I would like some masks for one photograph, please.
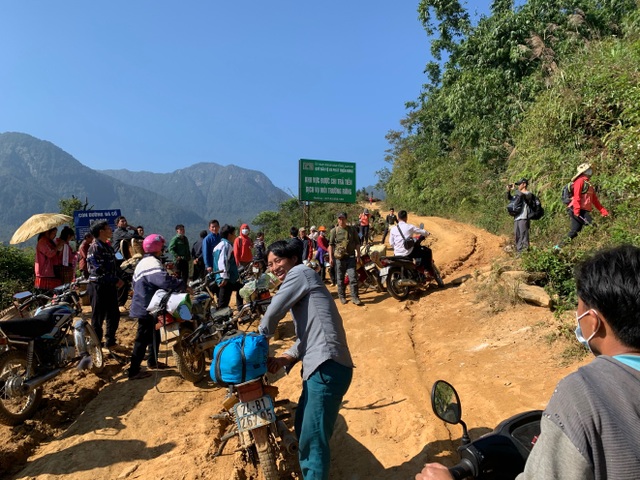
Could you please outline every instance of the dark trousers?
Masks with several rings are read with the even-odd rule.
[[[349,283],[351,292],[351,296],[353,299],[358,298],[358,279],[356,271],[356,260],[355,256],[350,256],[343,259],[334,259],[335,263],[337,292],[340,298],[344,298],[346,292],[344,283],[345,275],[349,275]]]
[[[381,244],[384,244],[385,242],[385,240],[389,232],[389,226],[385,226],[382,237]]]
[[[138,319],[138,327],[133,349],[129,371],[129,377],[135,376],[140,370],[140,366],[145,354],[147,347],[151,345],[149,358],[147,362],[149,366],[153,366],[157,365],[160,340],[161,340],[160,331],[155,329],[156,320],[152,315],[148,315]],[[155,336],[155,345],[154,343]]]
[[[365,244],[369,242],[369,236],[370,226],[368,225],[361,225],[360,228],[360,232],[361,244]]]
[[[425,246],[420,245],[413,248],[413,249],[409,256],[411,258],[418,259],[420,260],[420,264],[426,271],[432,272],[432,253],[431,249]]]
[[[229,306],[230,301],[232,292],[235,291],[236,293],[236,307],[239,308],[243,303],[242,297],[240,296],[239,291],[243,285],[239,282],[231,283],[227,281],[225,285],[219,287],[218,298],[218,309],[224,308]]]
[[[103,339],[103,325],[105,318],[107,323],[106,334],[106,347],[116,344],[116,334],[119,324],[120,315],[118,307],[118,292],[115,284],[99,284],[94,282],[90,282],[88,288],[91,301],[92,311],[92,326],[101,342]]]
[[[189,261],[185,259],[175,261],[175,267],[179,274],[179,278],[181,278],[186,285],[188,285],[189,277]]]
[[[526,219],[521,220],[514,220],[514,229],[516,249],[518,253],[525,251],[529,248],[529,238],[530,220]]]
[[[196,263],[194,263],[193,267],[192,280],[197,280],[203,278],[204,278],[206,270],[204,264],[203,259],[199,258]]]
[[[571,240],[577,236],[584,226],[592,224],[593,220],[589,212],[585,210],[580,210],[579,216],[576,216],[573,211],[572,207],[567,208],[567,212],[570,218],[570,230],[566,237],[557,245],[561,246]]]

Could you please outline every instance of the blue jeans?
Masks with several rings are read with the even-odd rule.
[[[332,435],[344,394],[347,392],[352,378],[352,368],[344,366],[332,360],[326,360],[307,380],[303,381],[303,388],[296,412],[295,421],[295,430],[299,440],[299,461],[304,480],[325,480],[329,478],[330,458],[329,442]]]

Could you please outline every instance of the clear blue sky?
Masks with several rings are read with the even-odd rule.
[[[417,18],[418,0],[264,1],[239,2],[139,0],[101,2],[81,0],[3,2],[0,35],[0,132],[23,132],[54,143],[93,169],[115,168],[167,172],[201,162],[213,162],[263,171],[275,185],[297,196],[298,160],[303,158],[356,162],[358,189],[376,183],[375,172],[385,166],[386,132],[397,129],[406,112],[404,102],[416,99],[426,78],[422,71],[429,58],[429,41]]]

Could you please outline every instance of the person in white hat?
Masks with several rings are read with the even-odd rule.
[[[603,217],[609,216],[609,211],[600,203],[594,188],[590,182],[593,171],[590,163],[582,163],[577,168],[576,175],[571,179],[572,193],[571,200],[567,207],[567,212],[570,218],[570,230],[566,237],[561,240],[554,248],[558,249],[565,243],[576,237],[585,225],[590,225],[594,222],[590,214],[594,206],[599,211]]]

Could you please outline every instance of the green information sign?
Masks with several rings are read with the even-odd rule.
[[[317,160],[299,159],[299,200],[304,201],[351,203],[356,203],[356,163]]]

